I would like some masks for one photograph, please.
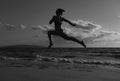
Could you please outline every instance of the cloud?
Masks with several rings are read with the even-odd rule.
[[[21,29],[23,29],[28,28],[24,25],[22,24],[18,26],[16,26],[16,28]]]
[[[94,41],[109,41],[107,42],[114,41],[120,41],[120,33],[118,32],[106,31],[102,30],[100,35],[102,36],[100,38],[96,38]]]
[[[77,26],[73,28],[72,27],[72,32],[75,36],[79,37],[79,35],[82,39],[83,40],[87,42],[88,43],[94,42],[92,43],[97,42],[102,42],[100,41],[105,42],[120,41],[120,33],[118,32],[108,31],[104,30],[102,26],[100,25],[89,22],[84,21],[80,20],[76,21],[73,22],[77,24]],[[74,33],[75,31],[75,35]]]
[[[92,34],[94,35],[84,38],[83,40],[87,42],[85,43],[92,43],[105,42],[116,42],[120,41],[120,34],[118,32],[106,31],[103,30],[99,31],[95,33]]]
[[[34,30],[40,30],[44,31],[53,30],[55,28],[47,25],[43,26],[39,25],[37,26],[32,26],[31,28]]]
[[[92,22],[80,20],[74,21],[76,20],[73,21],[71,21],[77,25],[74,27],[79,28],[86,30],[87,32],[87,30],[90,31],[94,31],[102,28],[100,25],[92,23]]]
[[[21,29],[25,29],[27,27],[24,25],[19,25],[17,26],[9,24],[3,24],[1,21],[0,23],[0,27],[7,29],[5,30],[10,30]]]
[[[73,20],[75,21],[71,21],[77,25],[75,26],[67,25],[64,27],[62,27],[62,28],[64,32],[65,33],[69,36],[72,36],[80,40],[84,40],[86,43],[90,44],[98,42],[115,42],[115,41],[119,42],[120,40],[120,33],[118,32],[104,30],[104,28],[100,25],[92,23],[92,22],[80,20]],[[48,32],[46,31],[53,30],[54,30],[54,27],[47,25],[42,25],[44,26],[40,25],[34,25],[29,27],[31,28],[31,29],[35,31],[41,31],[46,34]],[[4,24],[0,22],[0,27],[6,28],[6,30],[11,30],[22,29],[26,29],[27,27],[28,26],[22,25],[17,26],[9,24]],[[40,35],[36,35],[36,37],[40,37]]]
[[[73,21],[71,21],[77,25],[75,27],[70,25],[65,26],[67,27],[62,27],[63,31],[69,36],[72,36],[77,38],[78,39],[83,40],[87,43],[91,43],[102,42],[109,42],[116,41],[120,41],[120,33],[118,32],[109,31],[105,30],[104,29],[101,25],[95,24],[91,22],[80,20],[75,21],[75,20]],[[41,30],[45,32],[51,30],[52,30],[55,28],[47,25],[43,26],[38,25],[40,26],[35,26],[31,28],[34,30]]]
[[[44,26],[39,25],[37,26],[31,26],[31,29],[36,31],[39,30],[44,33],[47,33],[47,31],[52,30],[54,30],[54,27],[48,25],[44,25]],[[37,37],[39,37],[39,35],[34,36]]]
[[[79,21],[76,22],[77,26],[77,28],[80,28],[76,31],[74,31],[78,33],[77,36],[80,37],[78,36],[79,34],[82,35],[83,40],[87,41],[88,43],[91,42],[102,42],[100,41],[104,42],[108,41],[106,42],[115,41],[120,41],[120,33],[118,32],[108,31],[104,30],[102,26],[96,24],[90,23],[92,22],[87,22],[79,20],[81,21],[77,22]],[[82,31],[77,31],[80,30]],[[86,32],[87,31],[89,32]]]

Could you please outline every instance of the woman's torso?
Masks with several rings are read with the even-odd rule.
[[[61,18],[63,17],[60,17],[54,16],[54,20],[55,28],[56,31],[63,31],[61,27],[63,19]]]

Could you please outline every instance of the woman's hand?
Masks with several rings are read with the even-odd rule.
[[[70,24],[73,26],[76,26],[76,24],[74,23]]]

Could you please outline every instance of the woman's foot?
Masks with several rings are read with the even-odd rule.
[[[49,44],[48,48],[51,48],[53,44],[51,44],[53,43]]]
[[[82,40],[81,43],[84,47],[85,49],[86,47],[86,46],[84,42]]]

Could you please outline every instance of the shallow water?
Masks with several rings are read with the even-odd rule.
[[[67,63],[76,64],[85,64],[101,66],[107,66],[116,68],[120,68],[120,48],[86,48],[88,49],[80,48],[51,48],[53,49],[42,48],[36,49],[38,48],[14,48],[10,49],[6,48],[7,49],[2,49],[0,52],[0,59],[1,61],[5,61],[9,62],[12,61],[12,62],[17,60],[18,62],[18,60],[23,62],[23,61],[27,60],[27,62],[32,61],[32,63],[38,64],[40,62],[44,62],[49,63],[47,62],[58,63],[65,63],[69,64]]]

